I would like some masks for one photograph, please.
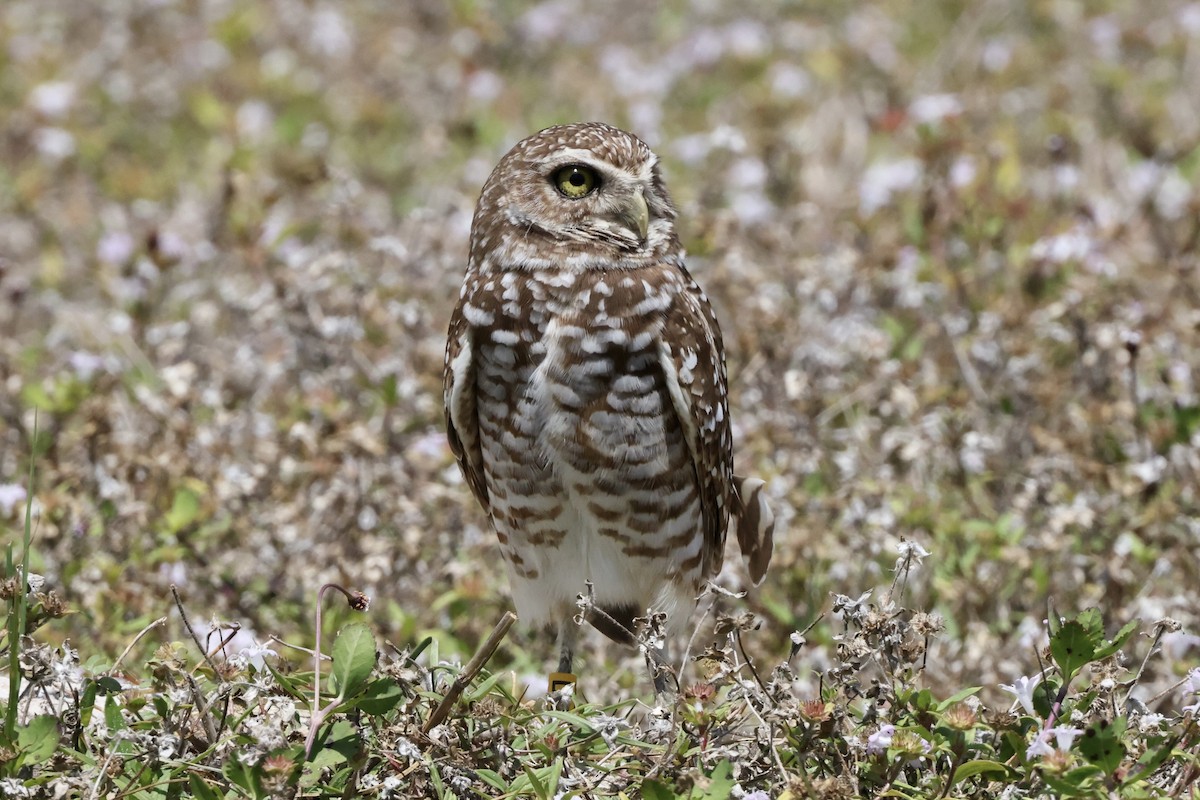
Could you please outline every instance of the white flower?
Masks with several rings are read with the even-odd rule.
[[[1076,737],[1082,734],[1084,730],[1068,725],[1060,725],[1049,729],[1047,732],[1055,737],[1057,749],[1063,752],[1070,750]]]
[[[179,737],[169,734],[165,734],[157,738],[157,756],[160,761],[165,761],[174,758],[178,750],[180,743]]]
[[[927,124],[937,122],[947,118],[960,115],[962,111],[962,104],[954,94],[935,94],[920,97],[914,100],[907,109],[909,114],[917,124]]]
[[[865,217],[890,203],[893,194],[912,188],[921,179],[923,170],[920,161],[911,158],[894,161],[876,163],[869,166],[859,183],[860,211]]]
[[[7,798],[26,797],[33,797],[32,791],[26,786],[24,782],[14,778],[6,778],[0,781],[0,794]]]
[[[310,30],[310,41],[315,50],[322,55],[330,57],[339,57],[347,55],[355,45],[353,33],[344,16],[333,6],[319,7],[314,16],[313,23]]]
[[[259,665],[265,656],[277,657],[278,653],[269,647],[268,643],[255,640],[251,645],[244,648],[240,651],[241,655],[251,662]]]
[[[87,382],[99,371],[104,368],[105,362],[103,358],[94,354],[83,351],[73,351],[68,358],[68,364],[77,377],[82,381]]]
[[[1071,262],[1081,262],[1093,251],[1093,239],[1080,229],[1074,229],[1065,233],[1041,238],[1031,246],[1029,253],[1031,259],[1059,264]]]
[[[35,87],[30,94],[30,104],[39,112],[48,117],[60,117],[65,115],[72,105],[75,97],[76,89],[73,84],[61,81],[54,81],[41,84]]]
[[[96,255],[97,259],[105,263],[116,265],[124,264],[134,253],[134,242],[131,235],[123,231],[112,231],[103,235],[97,244]]]
[[[421,758],[421,751],[411,741],[403,737],[399,737],[396,742],[395,749],[397,755],[409,759],[416,760]]]
[[[897,546],[897,549],[900,555],[895,564],[894,570],[899,571],[907,564],[914,567],[920,564],[924,558],[931,554],[919,543],[906,540],[901,540]]]
[[[1187,685],[1187,691],[1196,696],[1197,701],[1181,708],[1184,713],[1200,714],[1200,666],[1189,671],[1186,681]]]
[[[891,724],[885,724],[877,731],[869,736],[867,743],[867,752],[872,755],[877,755],[885,752],[887,748],[891,746],[895,732],[895,726]]]
[[[949,174],[951,184],[957,188],[962,188],[970,184],[975,178],[977,174],[977,169],[974,160],[969,156],[960,156],[955,160],[951,166]]]
[[[58,162],[74,154],[76,149],[74,136],[68,131],[55,127],[38,128],[34,133],[34,140],[36,148],[41,155],[50,163]]]
[[[1148,460],[1132,464],[1127,467],[1127,471],[1144,485],[1149,486],[1160,481],[1168,465],[1167,459],[1159,454]]]
[[[1142,732],[1147,732],[1155,730],[1159,727],[1166,718],[1161,714],[1152,712],[1141,715],[1138,719],[1138,729]]]
[[[13,508],[27,499],[27,492],[23,486],[16,484],[0,484],[0,516],[7,517],[12,513]]]
[[[1190,36],[1195,36],[1200,35],[1200,3],[1193,3],[1186,6],[1179,11],[1177,17],[1180,27]]]
[[[1030,760],[1034,758],[1049,755],[1053,753],[1054,749],[1049,743],[1049,731],[1045,730],[1041,730],[1027,749],[1026,754],[1026,759]]]
[[[252,99],[242,103],[236,111],[235,122],[238,134],[247,141],[254,143],[260,143],[268,139],[272,132],[274,124],[274,114],[269,104],[262,100]]]
[[[1033,704],[1033,692],[1041,680],[1040,674],[1031,677],[1021,676],[1012,684],[1001,684],[1000,688],[1015,695],[1017,701],[1029,716],[1036,716]]]

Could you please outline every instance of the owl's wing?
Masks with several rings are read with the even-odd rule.
[[[725,538],[730,516],[736,517],[738,541],[755,585],[763,580],[773,549],[774,517],[762,494],[763,481],[733,475],[732,436],[728,411],[727,380],[722,337],[714,311],[704,292],[684,270],[685,286],[667,311],[666,328],[670,341],[660,341],[660,359],[675,410],[688,443],[698,483],[705,540],[704,574],[711,577],[718,573],[722,565]]]
[[[666,312],[664,336],[659,345],[660,360],[673,406],[686,439],[698,483],[704,539],[703,575],[710,577],[719,572],[723,561],[724,544],[732,496],[732,440],[728,416],[723,342],[714,311],[702,290],[685,271],[685,288],[676,296]]]
[[[476,368],[473,343],[473,330],[464,315],[463,308],[464,302],[461,298],[452,314],[449,328],[443,378],[445,416],[449,443],[470,488],[486,512],[490,512],[488,493],[486,486],[478,418],[476,391]]]

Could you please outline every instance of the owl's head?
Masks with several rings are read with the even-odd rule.
[[[471,261],[474,266],[501,270],[565,266],[585,269],[630,267],[661,260],[679,250],[674,228],[675,211],[661,176],[657,156],[638,137],[603,123],[591,122],[550,127],[521,141],[502,158],[484,185],[472,224]]]

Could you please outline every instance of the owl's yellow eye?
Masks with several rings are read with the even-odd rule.
[[[560,192],[568,198],[577,199],[584,197],[594,191],[598,183],[597,177],[594,171],[586,166],[578,165],[569,165],[556,171],[553,176],[553,183]]]

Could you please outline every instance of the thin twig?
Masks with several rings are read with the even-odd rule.
[[[90,798],[93,800],[99,796],[99,791],[101,782],[107,774],[108,767],[118,751],[118,743],[124,732],[118,731],[114,739],[110,744],[109,750],[103,762],[97,772],[96,780],[91,788]]]
[[[314,659],[314,690],[313,709],[314,719],[320,710],[320,675],[322,625],[322,617],[323,599],[326,592],[330,590],[335,590],[341,592],[351,607],[357,610],[365,610],[367,604],[366,596],[359,592],[351,592],[336,583],[327,583],[319,587],[315,615],[315,646],[313,651]]]
[[[517,619],[516,614],[507,610],[488,638],[479,649],[471,660],[455,679],[445,696],[426,722],[422,729],[422,733],[426,734],[443,721],[464,690],[487,663]]]
[[[241,629],[240,625],[236,623],[229,624],[229,632],[219,637],[218,644],[210,650],[209,655],[212,656],[223,652],[228,644],[240,633]],[[199,665],[193,669],[193,673],[198,669]],[[223,628],[217,628],[213,631],[219,631]],[[211,634],[207,638],[211,638]]]
[[[268,638],[269,641],[299,652],[312,656],[317,652],[313,649],[307,648],[284,641],[275,634],[271,634]],[[326,661],[332,661],[330,656],[321,655],[320,658]]]
[[[950,348],[964,383],[976,404],[985,407],[991,407],[991,401],[979,378],[978,374],[966,353],[962,351],[958,339],[951,334],[945,320],[941,318],[939,322],[940,328]]]
[[[747,654],[744,647],[741,637],[741,630],[736,628],[730,633],[745,663],[749,668],[753,677],[768,701],[773,708],[776,704],[765,684],[762,680],[754,664]]]
[[[170,589],[181,617],[183,624],[205,660],[219,682],[226,683],[225,677],[208,655],[206,647],[201,643],[199,638],[191,624],[185,611],[177,588],[175,584],[171,584]]]
[[[1140,410],[1138,378],[1137,368],[1142,336],[1139,332],[1127,332],[1124,337],[1124,345],[1129,357],[1129,391],[1133,412],[1133,420],[1141,459],[1148,459],[1153,455]]]
[[[192,698],[194,706],[200,718],[202,724],[208,737],[208,746],[214,746],[217,742],[217,736],[216,729],[208,715],[209,704],[205,702],[202,694],[193,677],[190,674],[185,676]]]
[[[323,709],[320,704],[321,646],[323,597],[328,590],[335,590],[341,592],[353,610],[364,611],[369,607],[369,598],[361,592],[352,592],[335,583],[325,583],[318,591],[315,615],[315,646],[313,652],[314,661],[313,696],[312,712],[305,744],[305,757],[311,757],[317,732],[324,719],[338,707],[340,701],[336,699]]]
[[[143,628],[133,639],[115,661],[107,672],[109,676],[113,675],[121,663],[137,643],[153,629],[166,623],[168,619],[166,615],[152,622]]]
[[[1163,635],[1168,629],[1167,625],[1159,624],[1155,626],[1155,634],[1150,647],[1148,650],[1130,684],[1129,688],[1122,702],[1122,706],[1126,715],[1128,714],[1128,707],[1131,696],[1146,668],[1151,657],[1156,654],[1156,649]]]

